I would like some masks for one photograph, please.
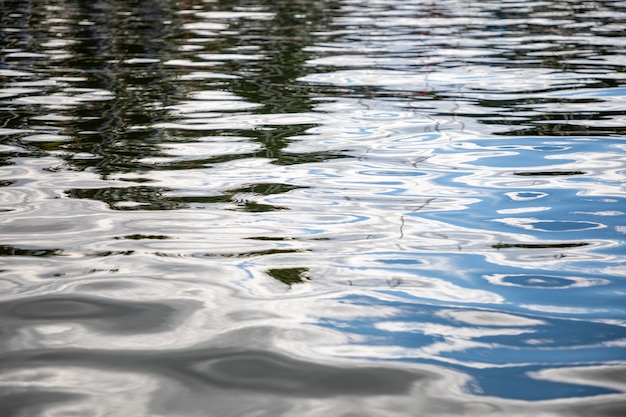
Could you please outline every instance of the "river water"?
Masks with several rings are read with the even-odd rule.
[[[626,77],[626,2],[608,0],[469,1],[339,0],[91,0],[2,0],[0,14],[0,411],[2,417],[390,416],[622,416],[626,409]]]

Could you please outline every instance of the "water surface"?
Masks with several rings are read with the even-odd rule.
[[[626,408],[626,257],[626,166],[625,3],[621,1],[300,1],[4,0],[0,20],[0,403],[3,416],[527,416],[621,416]]]

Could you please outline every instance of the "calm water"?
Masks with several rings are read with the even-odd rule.
[[[626,1],[548,0],[544,1],[270,0],[211,1],[3,0],[0,9],[0,415],[24,417],[222,417],[603,416],[622,416],[626,411]]]

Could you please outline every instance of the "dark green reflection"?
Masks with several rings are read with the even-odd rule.
[[[290,286],[294,284],[302,283],[310,279],[308,275],[309,271],[309,268],[277,268],[273,269],[268,269],[267,274],[285,284]]]
[[[566,176],[579,175],[583,175],[586,173],[583,171],[533,171],[531,172],[515,172],[514,175],[523,176]]]
[[[274,183],[260,183],[244,187],[223,191],[220,195],[214,196],[204,196],[178,197],[177,201],[188,203],[206,204],[219,203],[233,203],[236,210],[251,212],[264,212],[288,209],[284,207],[260,203],[253,200],[256,195],[268,195],[285,193],[294,189],[303,188],[286,184]]]
[[[116,240],[122,239],[137,240],[145,240],[143,239],[152,240],[163,240],[172,239],[171,237],[164,235],[150,235],[138,234],[134,234],[132,235],[128,235],[121,237],[115,237]]]
[[[238,205],[238,210],[249,212],[267,212],[281,210],[287,210],[287,207],[277,206],[267,204],[257,203],[253,201],[244,201],[243,203]]]
[[[120,210],[173,210],[185,208],[191,205],[221,204],[228,203],[235,205],[233,209],[250,212],[263,212],[289,209],[284,207],[256,202],[254,199],[261,195],[268,195],[284,193],[294,189],[303,188],[286,184],[274,183],[261,183],[224,191],[218,195],[206,196],[174,196],[169,194],[174,190],[168,188],[144,186],[116,187],[89,189],[72,189],[66,191],[66,195],[72,198],[97,200],[105,202],[113,209]]]
[[[205,256],[212,257],[232,257],[243,258],[260,256],[278,254],[296,253],[303,252],[308,252],[308,250],[294,249],[269,249],[267,250],[262,250],[231,254],[221,254],[211,253],[205,254]]]
[[[71,198],[99,200],[107,203],[110,208],[118,210],[170,210],[184,208],[186,204],[164,195],[169,189],[158,187],[137,186],[137,187],[118,188],[114,187],[95,189],[75,189],[67,190],[66,193]],[[127,202],[137,203],[130,205],[123,205]]]
[[[40,59],[18,61],[13,69],[32,73],[19,81],[41,81],[43,86],[37,93],[43,97],[59,94],[73,98],[87,93],[95,96],[51,110],[40,104],[14,104],[2,110],[7,116],[2,127],[16,129],[36,128],[42,133],[64,135],[63,140],[18,143],[31,156],[46,156],[52,152],[65,163],[59,169],[95,172],[104,180],[121,173],[135,173],[138,178],[127,181],[143,182],[154,181],[144,177],[145,173],[166,170],[204,169],[234,160],[261,157],[281,165],[324,161],[344,156],[329,152],[294,153],[284,150],[294,137],[305,138],[314,124],[259,125],[248,129],[235,125],[223,129],[185,129],[186,115],[172,112],[172,106],[194,99],[194,93],[210,90],[226,92],[260,106],[254,111],[219,111],[228,115],[281,114],[310,112],[313,106],[311,98],[317,88],[295,81],[311,70],[304,65],[311,56],[304,49],[320,39],[317,33],[326,32],[337,2],[297,1],[261,1],[249,4],[238,1],[221,1],[213,3],[176,2],[161,0],[97,1],[26,0],[22,2],[6,2],[6,12],[0,16],[2,26],[16,29],[0,39],[3,48],[14,48],[41,55]],[[231,193],[212,201],[215,190],[206,195],[171,198],[164,196],[164,192],[177,193],[166,184],[160,187],[103,188],[97,190],[75,189],[66,191],[70,197],[98,199],[117,209],[175,209],[194,204],[232,202]],[[164,144],[197,142],[202,137],[230,137],[234,135],[243,137],[262,146],[253,152],[220,155],[182,160],[170,157],[163,149]],[[268,13],[269,19],[236,18],[219,20],[227,29],[192,45],[201,49],[187,50],[191,37],[197,36],[185,25],[213,21],[200,13],[211,11],[237,11],[251,6]],[[263,59],[216,61],[209,70],[236,78],[197,81],[184,78],[198,68],[169,64],[176,59],[207,63],[198,55],[205,53],[216,55],[238,53],[251,48]],[[280,210],[285,208],[248,200],[235,203],[235,209],[251,212]],[[56,60],[43,45],[60,40],[70,40]],[[50,19],[50,10],[63,10],[64,25],[56,25]],[[166,122],[180,123],[181,128],[159,128]],[[10,163],[8,159],[17,155],[0,154],[0,163]],[[46,84],[52,78],[65,80]]]
[[[60,256],[64,256],[68,254],[61,249],[28,249],[16,247],[9,245],[0,245],[0,256],[26,256],[41,257]]]
[[[542,244],[526,244],[520,243],[512,244],[502,243],[496,244],[491,246],[496,249],[520,248],[531,249],[551,249],[572,248],[586,246],[590,243],[578,242],[573,243],[556,243],[552,244],[548,243]]]
[[[152,127],[153,123],[165,121],[170,117],[166,107],[175,103],[189,91],[186,84],[176,83],[176,74],[164,64],[179,53],[179,46],[184,36],[178,16],[180,9],[176,3],[168,0],[89,1],[75,0],[3,1],[0,13],[0,48],[19,50],[38,55],[34,60],[20,59],[3,63],[2,67],[18,71],[26,75],[0,79],[0,89],[6,79],[9,83],[32,83],[35,87],[32,94],[43,98],[30,104],[18,101],[8,103],[1,111],[11,116],[3,121],[1,127],[21,130],[36,129],[37,133],[50,134],[50,141],[20,141],[19,134],[11,137],[30,157],[42,157],[51,152],[65,163],[61,169],[96,172],[105,180],[113,173],[141,171],[151,168],[140,159],[163,155],[157,142],[165,133]],[[180,203],[173,203],[163,199],[159,189],[135,188],[124,190],[111,188],[100,190],[68,190],[67,195],[78,198],[97,198],[111,205],[126,201],[143,203],[142,208],[158,209],[179,207]],[[52,54],[48,45],[66,41],[60,54]],[[0,164],[5,165],[4,157],[25,156],[4,154],[0,155]],[[51,99],[56,95],[64,98],[57,106]],[[63,141],[53,140],[56,134],[64,135]]]
[[[264,58],[258,61],[232,62],[226,65],[229,73],[238,75],[237,79],[228,82],[228,90],[249,101],[263,105],[253,113],[265,114],[306,113],[312,111],[313,105],[311,98],[315,96],[318,88],[296,81],[300,77],[310,73],[311,69],[305,65],[311,54],[304,49],[320,40],[319,33],[328,31],[332,17],[332,11],[338,8],[338,1],[322,2],[311,0],[298,1],[284,0],[273,1],[263,0],[256,3],[274,16],[272,19],[253,21],[243,19],[231,22],[231,27],[237,35],[223,37],[220,42],[224,49],[236,50],[240,48],[256,47]],[[271,158],[275,164],[284,165],[323,161],[346,156],[331,152],[298,153],[286,152],[285,148],[293,137],[306,135],[314,125],[308,124],[295,124],[293,125],[274,125],[269,129],[256,129],[248,132],[255,142],[262,144],[264,151],[259,152],[259,156]],[[232,1],[226,9],[234,8],[240,4]]]

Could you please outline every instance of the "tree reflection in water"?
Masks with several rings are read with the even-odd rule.
[[[622,5],[612,1],[520,2],[296,0],[186,1],[181,0],[3,1],[0,16],[0,165],[1,289],[0,409],[11,415],[92,415],[199,416],[510,415],[618,415],[623,408],[624,285],[623,156]]]

